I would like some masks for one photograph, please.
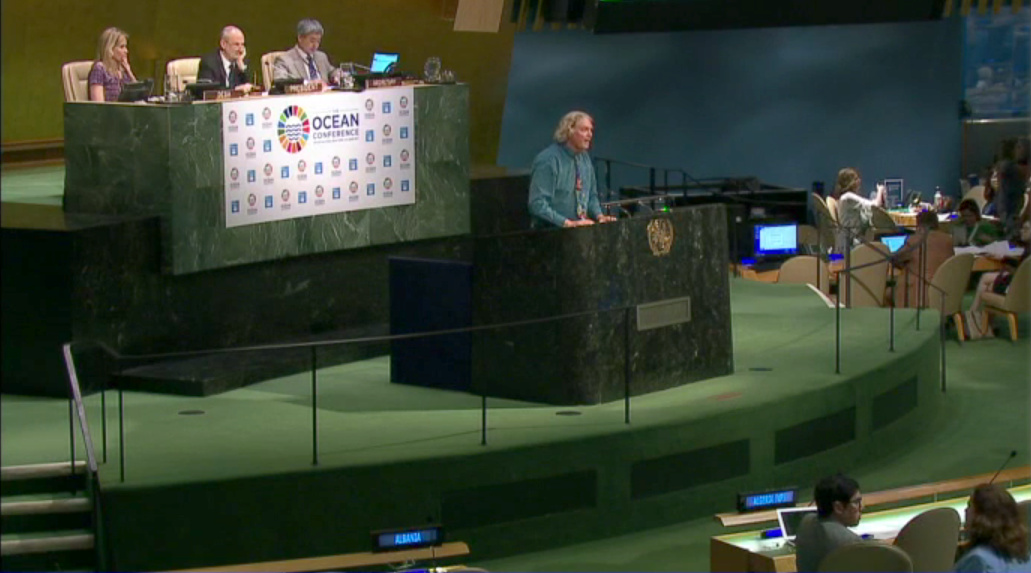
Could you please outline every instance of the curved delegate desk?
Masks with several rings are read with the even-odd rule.
[[[710,570],[714,572],[758,572],[792,573],[796,571],[794,548],[786,544],[783,538],[761,539],[761,529],[710,538]],[[890,543],[901,528],[915,516],[930,509],[941,507],[951,507],[957,510],[962,518],[969,496],[964,496],[941,501],[864,514],[859,524],[852,529],[860,535],[870,534],[876,539],[885,540]],[[1031,484],[1008,489],[1018,502],[1031,499]]]

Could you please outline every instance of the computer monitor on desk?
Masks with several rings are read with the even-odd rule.
[[[797,254],[797,223],[776,223],[774,224],[755,224],[754,229],[754,255],[756,259],[788,258]]]
[[[399,53],[383,52],[375,52],[370,67],[370,73],[390,73],[399,61]]]
[[[783,537],[792,542],[796,537],[799,526],[806,515],[817,513],[817,508],[812,506],[807,507],[802,507],[782,508],[777,510],[778,523]]]
[[[124,84],[118,98],[118,102],[133,102],[145,100],[151,95],[153,84],[153,79],[148,79],[141,81],[128,83]]]

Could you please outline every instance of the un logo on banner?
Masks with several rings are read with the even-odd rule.
[[[371,196],[375,195],[375,185],[371,183],[367,185],[367,196]]]
[[[368,142],[373,142],[374,140],[374,134],[375,134],[374,130],[366,130],[365,135],[365,141]]]
[[[400,138],[403,139],[408,139],[409,137],[409,128],[405,126],[402,126],[400,130]]]
[[[402,192],[406,192],[410,191],[410,181],[408,180],[402,180],[401,183],[401,190]]]
[[[231,156],[238,156],[238,151],[239,151],[237,143],[232,143],[231,145],[230,143],[229,151]]]

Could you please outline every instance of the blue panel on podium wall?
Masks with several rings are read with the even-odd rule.
[[[471,326],[471,285],[472,269],[471,264],[455,261],[390,257],[390,334],[402,334],[435,331]],[[399,340],[391,343],[391,381],[395,383],[468,391],[471,385],[471,336],[467,333]]]

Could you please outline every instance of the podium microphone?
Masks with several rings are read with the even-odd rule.
[[[989,481],[988,484],[992,484],[994,481],[1005,467],[1012,459],[1016,457],[1017,453],[1017,450],[1012,450],[1009,455],[997,471]]]

